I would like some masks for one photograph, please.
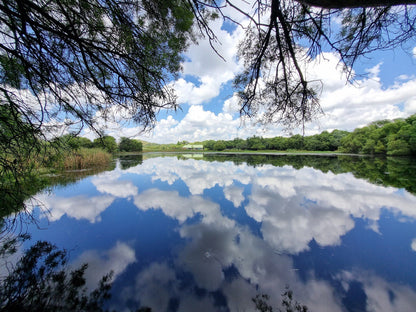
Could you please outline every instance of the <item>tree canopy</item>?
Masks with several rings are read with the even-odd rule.
[[[244,61],[244,71],[236,77],[234,84],[238,91],[241,113],[250,116],[257,115],[259,121],[267,123],[277,122],[290,127],[303,125],[321,113],[319,98],[322,87],[320,81],[314,81],[308,75],[307,65],[323,51],[331,51],[337,53],[348,79],[353,80],[353,68],[359,57],[374,51],[403,47],[409,41],[415,42],[416,27],[415,0],[396,1],[380,0],[341,0],[337,1],[319,0],[288,0],[252,1],[252,11],[243,10],[231,1],[225,0],[223,4],[214,6],[221,14],[226,7],[230,7],[242,14],[250,21],[246,27],[246,37],[239,45],[239,55]],[[223,13],[224,18],[230,18]]]
[[[180,72],[183,53],[193,38],[193,13],[188,2],[179,0],[169,1],[129,0],[123,1],[75,0],[71,1],[51,0],[1,0],[0,5],[0,161],[1,193],[8,192],[9,186],[17,183],[28,170],[28,159],[33,158],[31,153],[37,155],[46,141],[60,143],[50,138],[59,137],[65,130],[77,135],[85,125],[99,135],[103,135],[103,125],[98,121],[107,120],[121,116],[146,128],[152,125],[160,108],[177,109],[176,97],[168,83]]]
[[[141,152],[142,150],[142,142],[141,142],[137,140],[124,137],[122,137],[118,146],[120,151],[131,152]]]
[[[15,108],[33,128],[38,128],[53,120],[78,129],[85,124],[99,132],[93,116],[99,111],[103,118],[108,118],[114,104],[118,110],[123,109],[128,117],[147,128],[155,119],[155,115],[160,108],[176,108],[175,96],[167,85],[171,78],[179,72],[182,59],[181,53],[186,49],[192,37],[193,16],[188,3],[183,1],[138,1],[134,0],[121,1],[113,0],[37,1],[29,0],[15,1],[5,0],[0,3],[1,38],[0,43],[0,99],[3,104]]]
[[[237,5],[234,1],[198,0],[129,0],[125,1],[111,0],[38,1],[30,0],[15,1],[3,0],[0,4],[1,37],[0,44],[0,105],[9,105],[33,129],[48,129],[63,125],[79,131],[85,124],[100,133],[100,125],[96,123],[96,114],[105,119],[120,115],[145,127],[152,126],[159,108],[177,108],[176,97],[168,83],[181,71],[182,54],[198,33],[207,36],[211,43],[217,39],[209,23],[212,17],[222,17],[233,22],[231,14],[224,8],[230,8],[247,18],[250,23],[244,24],[247,36],[240,44],[238,56],[244,60],[245,70],[235,78],[242,113],[251,116],[258,114],[262,122],[280,122],[289,126],[298,125],[311,119],[320,112],[319,99],[320,83],[309,79],[305,65],[322,51],[329,50],[336,52],[350,77],[357,58],[372,51],[397,47],[414,38],[416,21],[414,8],[415,0],[287,0],[254,0],[249,3]],[[333,25],[335,20],[341,25]]]

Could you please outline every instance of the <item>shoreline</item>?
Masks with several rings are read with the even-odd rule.
[[[254,155],[277,156],[298,156],[302,155],[311,156],[326,156],[330,157],[339,156],[345,156],[368,157],[385,157],[385,155],[356,154],[349,153],[327,152],[325,151],[321,152],[315,151],[317,152],[287,151],[278,151],[274,152],[268,151],[210,151],[200,151],[196,150],[192,151],[186,150],[188,151],[144,151],[140,153],[130,154],[117,154],[116,156],[132,155],[147,154],[199,154],[210,155],[208,154],[217,155]]]

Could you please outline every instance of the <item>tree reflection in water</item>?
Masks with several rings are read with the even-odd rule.
[[[39,241],[28,249],[15,265],[9,264],[9,274],[1,280],[0,289],[0,311],[103,311],[103,302],[110,298],[111,281],[111,272],[103,277],[94,291],[87,290],[84,274],[89,265],[85,264],[71,271],[67,265],[68,259],[66,250],[60,250],[49,242]],[[20,239],[26,240],[28,236],[20,236],[19,238],[9,240],[3,244],[1,252],[6,265],[7,258],[17,251],[16,245]]]
[[[376,303],[380,297],[373,294],[392,294],[391,307],[415,301],[410,287],[400,287],[385,274],[366,274],[366,266],[354,270],[331,257],[324,258],[334,266],[330,282],[325,279],[327,270],[318,270],[322,252],[344,251],[343,242],[369,231],[377,242],[382,239],[384,216],[390,210],[413,219],[415,197],[403,190],[378,186],[392,185],[413,191],[415,175],[414,161],[400,158],[280,156],[205,156],[201,160],[173,157],[137,160],[133,157],[125,162],[121,160],[116,169],[84,180],[72,189],[42,195],[45,206],[49,210],[48,221],[63,233],[58,245],[70,248],[82,241],[81,253],[66,271],[66,283],[71,286],[72,272],[77,271],[81,294],[79,302],[85,303],[91,300],[90,290],[107,271],[113,270],[114,287],[110,304],[117,309],[124,304],[134,312],[140,305],[149,306],[154,310],[195,311],[197,305],[207,310],[219,308],[231,311],[254,310],[256,302],[263,311],[286,309],[279,294],[286,284],[290,284],[298,298],[313,310],[330,302],[351,307],[357,302],[357,294],[365,294],[363,303]],[[404,268],[405,261],[395,261],[388,272],[396,273],[395,267]],[[35,234],[39,240],[54,240],[52,228],[51,235]],[[290,302],[292,311],[302,311],[303,306],[294,301]],[[87,261],[90,267],[70,270]],[[270,295],[270,303],[261,295],[256,297],[257,293]],[[415,236],[400,240],[403,246]],[[351,254],[359,252],[364,245],[359,245]],[[42,254],[38,261],[43,261],[49,257]],[[46,266],[37,261],[35,268]],[[148,251],[156,249],[156,258]],[[93,234],[87,238],[80,232]],[[55,269],[58,273],[63,269],[61,265]],[[88,276],[94,274],[93,282]],[[83,231],[73,231],[74,227]],[[286,299],[291,292],[286,291]]]

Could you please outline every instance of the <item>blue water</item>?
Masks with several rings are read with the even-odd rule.
[[[271,306],[279,307],[282,293],[287,285],[292,290],[297,301],[308,306],[310,311],[416,311],[416,197],[403,189],[375,185],[346,173],[336,174],[307,167],[296,169],[289,165],[278,167],[269,164],[253,167],[242,161],[237,164],[230,161],[221,162],[172,156],[146,159],[139,165],[123,170],[119,162],[115,170],[88,177],[74,184],[37,196],[44,206],[35,210],[40,219],[38,224],[28,226],[33,240],[47,240],[69,251],[73,266],[88,262],[87,283],[92,289],[102,275],[114,271],[114,282],[109,307],[122,311],[147,306],[155,311],[254,311],[252,300],[257,294],[269,294]]]

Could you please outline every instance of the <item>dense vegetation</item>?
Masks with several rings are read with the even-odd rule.
[[[393,156],[412,155],[416,155],[416,113],[406,119],[399,119],[392,121],[386,120],[374,122],[367,126],[362,128],[356,129],[341,140],[341,145],[338,149],[343,152],[373,154],[385,154]]]
[[[394,156],[416,155],[416,114],[404,119],[376,121],[365,127],[356,129],[352,132],[337,130],[330,132],[325,131],[316,135],[302,137],[301,135],[296,135],[289,137],[284,137],[264,138],[255,136],[245,139],[237,138],[233,140],[218,140],[220,141],[209,140],[202,142],[205,150],[219,151],[236,149],[257,151],[262,150],[274,150],[281,151],[294,150],[317,151],[334,151],[346,153],[363,154],[374,154]]]
[[[119,143],[117,143],[115,138],[108,135],[100,137],[92,141],[88,139],[88,138],[70,135],[66,135],[57,139],[65,145],[69,147],[74,150],[81,148],[88,148],[86,149],[95,148],[99,148],[108,152],[109,153],[114,153],[119,151],[124,152],[141,152],[143,147],[141,142],[139,140],[122,137]]]
[[[233,140],[225,141],[218,141],[210,140],[203,142],[205,149],[220,151],[227,149],[252,150],[277,150],[281,151],[290,150],[328,151],[336,151],[340,145],[341,139],[349,133],[345,131],[335,130],[330,133],[326,131],[316,135],[303,137],[300,135],[296,135],[289,137],[282,137],[266,138],[255,136],[245,139],[237,138]]]

